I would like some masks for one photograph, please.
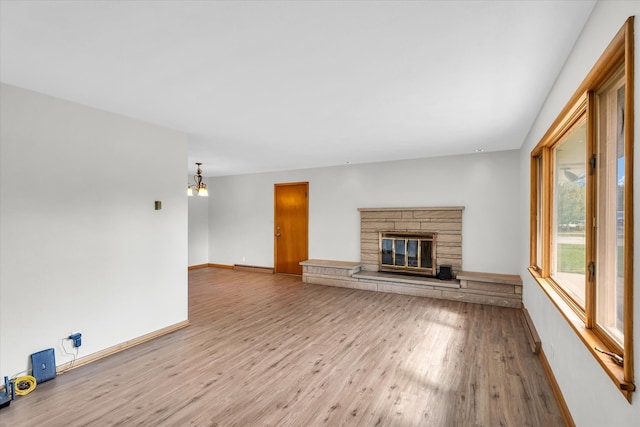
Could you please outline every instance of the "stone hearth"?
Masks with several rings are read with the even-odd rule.
[[[304,283],[341,287],[364,290],[417,296],[515,308],[521,308],[522,302],[522,283],[520,277],[516,275],[511,275],[460,271],[456,279],[447,281],[424,277],[366,271],[362,269],[362,263],[341,261],[321,260],[308,260],[302,262]]]
[[[433,208],[359,208],[361,219],[361,262],[322,260],[307,260],[302,262],[304,283],[324,285],[452,300],[516,308],[522,308],[522,283],[519,276],[513,275],[462,271],[462,217],[463,207],[437,207]],[[453,280],[440,280],[436,278],[384,272],[379,272],[381,235],[386,232],[397,233],[437,233],[435,255],[437,267],[449,264],[453,273]]]

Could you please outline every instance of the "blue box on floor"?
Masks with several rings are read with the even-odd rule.
[[[53,347],[36,353],[31,354],[32,370],[32,375],[36,380],[37,384],[50,380],[56,377],[55,353]]]

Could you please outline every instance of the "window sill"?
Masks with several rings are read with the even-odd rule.
[[[631,402],[632,393],[635,389],[635,385],[624,380],[624,372],[622,367],[613,362],[609,356],[596,351],[594,348],[598,347],[606,350],[610,350],[591,330],[586,328],[582,320],[571,308],[568,303],[558,295],[548,279],[542,277],[535,269],[530,267],[529,271],[532,276],[554,304],[590,352],[627,400]]]

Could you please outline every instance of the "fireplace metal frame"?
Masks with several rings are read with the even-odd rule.
[[[397,272],[436,277],[437,272],[436,251],[437,233],[431,232],[420,232],[384,231],[379,233],[378,262],[378,269],[382,272]],[[394,261],[394,265],[382,263],[383,249],[383,240],[405,240],[405,248],[404,265],[395,265],[396,255],[396,246],[394,242],[393,246],[392,258]],[[413,240],[417,241],[417,256],[418,266],[408,266],[407,240]],[[422,253],[422,241],[431,242],[431,267],[425,267],[421,265]]]

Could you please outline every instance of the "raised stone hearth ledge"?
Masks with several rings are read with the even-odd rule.
[[[304,283],[357,289],[458,301],[515,308],[521,308],[522,302],[522,284],[520,276],[477,272],[458,272],[456,280],[444,281],[433,278],[367,271],[362,269],[361,263],[329,260],[316,260],[312,259],[301,262],[303,269],[302,279]]]

